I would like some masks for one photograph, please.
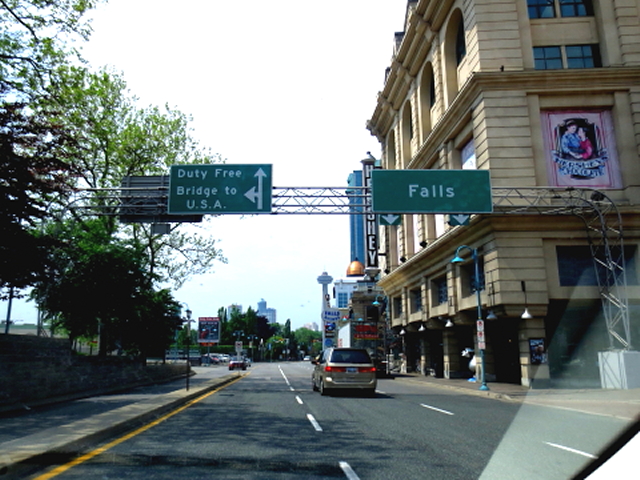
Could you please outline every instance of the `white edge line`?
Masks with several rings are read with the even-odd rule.
[[[420,404],[420,406],[432,410],[445,414],[450,415],[454,415],[454,413],[446,410],[440,409],[439,408],[424,404]]]
[[[575,449],[558,444],[553,443],[549,442],[543,442],[550,446],[567,451],[580,455],[584,456],[591,459],[597,459],[598,457],[594,455]]]
[[[346,476],[349,480],[360,480],[356,473],[355,472],[347,462],[341,461],[339,463],[340,468],[342,469]]]
[[[314,415],[308,414],[307,413],[307,417],[310,422],[316,431],[323,431],[322,427],[319,424],[313,416]]]

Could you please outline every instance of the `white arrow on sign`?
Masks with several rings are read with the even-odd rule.
[[[396,222],[398,220],[399,216],[400,215],[396,215],[388,214],[381,217],[390,224],[392,224]]]
[[[450,218],[454,219],[457,223],[459,225],[464,225],[469,222],[470,216],[471,215],[465,214],[457,214],[455,215],[451,215]]]
[[[259,210],[262,210],[263,206],[263,179],[267,176],[265,172],[260,167],[254,176],[258,178],[258,185],[256,190],[256,187],[252,187],[249,191],[245,193],[245,197],[247,197],[251,202],[256,203]]]

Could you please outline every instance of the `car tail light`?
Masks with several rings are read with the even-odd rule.
[[[329,366],[325,366],[325,372],[346,372],[346,367],[339,367]]]
[[[374,367],[361,367],[357,370],[361,373],[374,373],[376,372],[376,368]]]

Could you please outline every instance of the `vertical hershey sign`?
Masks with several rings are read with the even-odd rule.
[[[378,268],[378,243],[377,234],[378,232],[377,217],[372,211],[371,173],[373,171],[375,161],[372,157],[362,160],[363,168],[363,184],[365,188],[365,213],[363,216],[364,220],[366,262],[365,267],[371,267]]]

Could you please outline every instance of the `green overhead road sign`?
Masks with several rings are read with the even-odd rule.
[[[171,166],[168,202],[168,214],[240,214],[271,213],[272,175],[272,165],[250,164],[235,165],[221,164],[211,165],[175,165]]]
[[[373,170],[371,174],[372,188],[372,209],[374,213],[491,213],[493,208],[490,179],[490,172],[486,170]]]

